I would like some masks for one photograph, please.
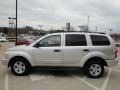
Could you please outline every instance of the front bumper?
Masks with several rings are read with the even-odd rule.
[[[9,60],[5,59],[3,59],[2,62],[3,65],[8,66]]]
[[[113,60],[106,60],[106,61],[108,67],[116,65],[119,63],[119,60],[117,59]]]

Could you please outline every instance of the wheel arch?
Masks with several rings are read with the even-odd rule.
[[[15,58],[21,58],[24,59],[31,67],[31,62],[30,64],[29,59],[28,61],[25,57],[21,56],[15,56],[11,58],[8,64],[8,67],[10,67],[12,63],[17,59]]]
[[[103,62],[101,63],[105,66],[107,66],[107,64],[103,58],[99,57],[91,57],[93,58],[89,58],[84,64],[83,66],[84,68],[87,64],[88,63],[92,61],[98,61]]]

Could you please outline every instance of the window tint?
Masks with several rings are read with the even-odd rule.
[[[87,42],[86,41],[85,35],[73,34],[70,34],[66,35],[66,46],[87,46]]]
[[[110,43],[107,37],[106,36],[94,35],[90,35],[92,42],[93,45],[95,46],[104,45],[102,46],[106,45],[110,45]]]
[[[59,46],[61,45],[61,36],[59,35],[55,35],[47,37],[39,42],[40,46],[42,47],[46,47]]]

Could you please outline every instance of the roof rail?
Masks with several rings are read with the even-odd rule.
[[[62,31],[65,32],[79,32],[90,33],[96,33],[103,34],[107,34],[103,32],[97,32],[85,31]]]
[[[107,34],[103,32],[88,32],[91,33],[96,33],[103,34]]]
[[[88,33],[94,33],[103,34],[107,34],[103,32],[97,32],[85,31],[59,31],[57,32],[51,32],[54,33],[64,32],[62,33],[71,32],[75,32]]]

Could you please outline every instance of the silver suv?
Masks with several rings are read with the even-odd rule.
[[[97,78],[102,76],[104,72],[104,66],[111,66],[116,65],[118,64],[118,60],[116,59],[117,55],[117,53],[115,49],[115,44],[111,37],[109,35],[100,33],[94,33],[74,32],[65,32],[63,33],[57,33],[49,34],[39,39],[30,45],[28,46],[18,46],[11,48],[7,49],[4,60],[2,60],[4,65],[6,65],[9,67],[11,67],[11,71],[16,75],[26,75],[30,71],[31,67],[42,66],[49,67],[53,66],[56,67],[82,67],[87,76],[93,78]]]

